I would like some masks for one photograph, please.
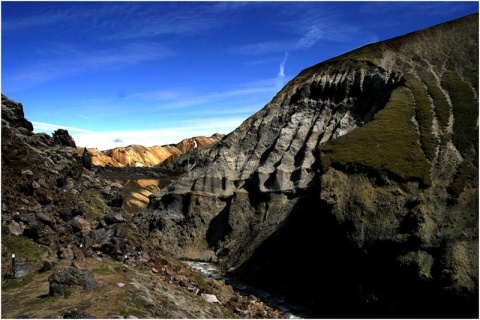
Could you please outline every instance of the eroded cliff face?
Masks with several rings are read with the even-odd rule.
[[[134,218],[136,224],[149,236],[157,239],[179,257],[216,261],[247,280],[311,299],[317,308],[314,315],[332,317],[411,317],[478,316],[478,14],[401,37],[367,46],[304,70],[275,96],[271,102],[214,146],[192,154],[182,164],[189,171],[173,184],[151,197],[149,207]]]

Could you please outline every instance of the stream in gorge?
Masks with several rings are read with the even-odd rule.
[[[304,306],[309,303],[297,303],[288,301],[286,297],[280,294],[260,289],[227,275],[213,263],[183,260],[182,262],[203,275],[218,280],[224,280],[227,284],[232,286],[235,290],[248,295],[253,295],[261,300],[268,305],[282,312],[285,318],[295,319],[296,318],[313,318],[309,312],[309,308]],[[148,196],[166,186],[175,179],[168,178],[157,178],[155,179],[115,179],[114,181],[124,186],[124,194],[125,198],[124,207],[127,213],[133,215],[144,209],[148,203]]]
[[[312,318],[312,316],[309,312],[309,308],[299,303],[290,302],[286,297],[279,294],[260,289],[234,278],[226,276],[215,264],[211,263],[198,261],[182,260],[182,262],[204,275],[217,280],[224,280],[226,284],[231,285],[235,290],[248,295],[252,295],[258,298],[266,304],[274,308],[279,310],[283,313],[283,317],[291,319]]]

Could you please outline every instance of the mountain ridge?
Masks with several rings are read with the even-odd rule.
[[[209,145],[218,141],[225,135],[216,133],[209,137],[203,136],[198,136],[184,139],[177,143],[159,146],[157,145],[150,147],[134,144],[124,147],[118,147],[100,151],[96,148],[86,148],[92,160],[92,164],[96,166],[104,166],[121,167],[125,166],[144,167],[150,167],[165,162],[165,164],[171,163],[175,158],[181,155],[199,150]],[[85,150],[85,147],[77,147],[81,156]]]
[[[151,196],[149,206],[134,217],[134,223],[148,235],[156,238],[179,257],[216,261],[235,274],[256,284],[291,292],[322,304],[317,311],[320,317],[397,317],[478,316],[478,13],[463,18],[357,49],[306,69],[293,79],[261,110],[244,121],[242,125],[216,144],[181,161],[186,173],[168,187]],[[297,281],[300,275],[309,279],[305,282]],[[312,261],[323,261],[322,265],[312,265]]]

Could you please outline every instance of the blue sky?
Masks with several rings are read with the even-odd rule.
[[[478,12],[478,1],[426,2],[362,2],[358,1],[264,2],[186,2],[108,2],[31,2],[1,1],[1,91],[9,98],[23,104],[26,118],[32,121],[36,132],[51,132],[59,128],[67,129],[79,146],[95,147],[101,150],[133,144],[148,146],[176,143],[185,138],[231,132],[247,118],[265,106],[282,87],[303,69],[364,45],[412,32],[473,13]]]

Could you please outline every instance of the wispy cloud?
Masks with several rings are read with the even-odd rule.
[[[362,38],[371,39],[376,37],[370,32],[362,29],[351,22],[346,18],[339,7],[332,9],[329,5],[318,2],[301,2],[299,3],[293,3],[282,7],[283,9],[275,13],[277,22],[272,27],[276,28],[279,33],[278,38],[283,34],[283,39],[279,38],[255,43],[245,44],[227,49],[229,53],[249,55],[270,53],[301,50],[309,49],[321,41],[333,41],[345,43],[351,42],[354,39]]]
[[[275,80],[275,84],[276,90],[280,89],[284,84],[285,78],[285,65],[287,60],[288,54],[288,52],[285,52],[285,55],[283,60],[280,64],[279,68],[279,72],[276,77]]]
[[[229,90],[207,93],[199,93],[192,90],[165,90],[137,93],[131,95],[128,97],[135,101],[144,100],[151,101],[158,101],[162,103],[148,108],[149,111],[158,110],[156,111],[184,108],[195,106],[201,110],[205,110],[205,108],[216,109],[214,107],[222,104],[228,106],[245,104],[245,101],[253,99],[260,102],[264,96],[266,104],[268,98],[271,98],[272,94],[276,93],[276,89],[272,80],[268,80],[257,81],[253,83],[249,83],[243,84]]]
[[[282,51],[290,50],[295,44],[295,40],[271,40],[273,41],[268,41],[250,44],[247,44],[227,49],[228,53],[247,55],[251,55],[272,53]]]
[[[53,124],[41,122],[32,121],[32,123],[36,132],[52,132],[59,129],[63,129],[74,132],[93,133],[95,132],[93,131],[69,126],[65,126],[56,124]]]
[[[242,5],[224,5],[212,3],[203,3],[161,2],[152,2],[147,6],[140,4],[135,7],[128,15],[124,15],[116,19],[114,28],[103,40],[133,39],[155,37],[165,35],[176,35],[189,36],[196,35],[211,30],[219,29],[226,24],[230,23],[231,14],[236,10],[244,6]]]
[[[305,35],[300,38],[296,44],[294,48],[295,50],[298,49],[306,49],[311,47],[317,43],[317,42],[323,38],[325,38],[325,29],[326,29],[323,25],[319,25],[317,24],[309,28]]]
[[[12,74],[7,77],[4,81],[9,84],[10,91],[13,91],[54,80],[95,71],[119,69],[144,62],[164,58],[173,55],[172,51],[159,45],[152,44],[132,43],[124,46],[118,49],[111,49],[88,51],[78,50],[72,47],[65,50],[60,51],[51,58],[45,60],[35,61]]]

